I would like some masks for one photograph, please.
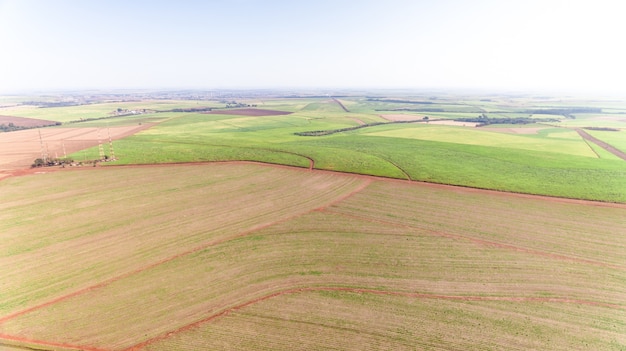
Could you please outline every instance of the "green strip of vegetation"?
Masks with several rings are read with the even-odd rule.
[[[378,122],[368,123],[351,127],[342,128],[329,130],[305,131],[306,132],[295,132],[294,135],[303,136],[321,136],[330,135],[342,132],[351,131],[364,128],[371,127],[388,124],[415,123],[421,121],[402,121],[382,122]],[[429,117],[425,117],[424,120],[427,121]]]
[[[321,138],[300,143],[299,148],[315,149],[318,154],[332,154],[334,159],[349,159],[349,172],[370,174],[367,169],[359,168],[360,162],[356,157],[360,154],[374,155],[398,165],[410,175],[411,179],[432,182],[506,191],[615,202],[626,202],[626,165],[623,161],[598,159],[544,152],[418,140],[355,135]],[[316,167],[321,168],[322,162],[316,162]],[[387,174],[391,177],[399,176]]]

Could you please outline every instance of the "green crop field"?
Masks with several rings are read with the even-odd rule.
[[[334,100],[315,98],[293,100],[263,100],[263,108],[293,111],[290,115],[265,116],[176,113],[163,114],[162,122],[148,130],[115,143],[119,164],[244,160],[308,167],[313,163],[314,168],[388,177],[526,193],[626,203],[626,163],[592,143],[585,140],[572,129],[534,123],[529,125],[493,124],[481,128],[459,127],[424,123],[380,124],[389,122],[379,116],[373,105],[386,102],[341,98],[350,109],[356,108],[358,112],[345,112]],[[341,131],[323,136],[300,136],[295,134],[309,131]],[[73,155],[77,159],[97,156],[96,148]],[[518,112],[511,112],[506,118],[520,117]],[[133,118],[126,118],[119,123],[132,123]],[[610,141],[622,146],[617,136]],[[569,120],[561,116],[562,121]]]
[[[587,130],[587,134],[588,133],[596,138],[601,140],[609,144],[619,150],[626,153],[626,130],[622,130],[617,132],[613,131],[605,131],[591,130]]]
[[[517,135],[489,132],[490,129],[455,127],[440,126],[422,125],[403,126],[381,132],[371,131],[368,135],[425,140],[472,145],[511,148],[524,150],[543,151],[590,157],[597,157],[580,136],[574,131],[554,129],[550,131],[544,131],[545,137],[529,135]]]
[[[568,119],[561,121],[561,125],[565,127],[581,128],[588,127],[620,128],[623,128],[626,123],[626,117],[622,114],[578,114],[575,119]]]
[[[236,349],[240,350],[347,349],[493,349],[620,350],[626,345],[626,240],[622,232],[626,225],[626,206],[536,197],[329,172],[245,163],[212,163],[208,164],[83,168],[8,178],[0,182],[0,278],[0,345],[50,350],[111,350]],[[355,135],[363,141],[376,137]]]

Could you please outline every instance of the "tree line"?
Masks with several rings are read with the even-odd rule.
[[[494,118],[490,118],[484,113],[479,116],[475,118],[463,118],[453,120],[459,122],[467,122],[478,123],[478,126],[481,126],[493,124],[529,124],[541,122],[559,122],[559,119],[553,118],[541,118],[519,117],[510,117]]]
[[[408,123],[413,123],[425,121],[428,121],[428,117],[424,117],[423,120],[412,120],[402,121],[380,122],[376,122],[359,125],[351,127],[329,130],[306,131],[304,132],[295,132],[294,135],[303,136],[320,136],[329,135],[337,133],[355,130],[363,128],[371,127],[381,125],[391,124]]]
[[[30,129],[43,127],[50,126],[48,125],[27,126],[25,126],[15,125],[15,124],[11,122],[7,124],[0,124],[0,131],[5,132],[10,132],[14,131]],[[63,123],[59,122],[55,123],[51,125],[60,125]]]

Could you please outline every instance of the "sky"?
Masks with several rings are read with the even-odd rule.
[[[552,0],[378,0],[292,0],[179,0],[175,1],[141,0],[0,0],[0,92],[94,89],[138,89],[379,88],[452,89],[570,93],[575,92],[626,96],[626,49],[623,36],[626,31],[623,15],[626,4],[619,0],[568,1]]]

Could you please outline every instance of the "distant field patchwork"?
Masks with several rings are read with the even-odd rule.
[[[92,164],[101,157],[97,144],[107,141],[105,129],[136,126],[142,132],[115,142],[116,164],[143,164],[223,161],[254,161],[359,174],[524,193],[602,201],[626,203],[626,163],[618,156],[579,135],[575,130],[583,128],[620,151],[625,149],[624,140],[626,103],[613,101],[523,96],[404,95],[378,96],[341,95],[265,96],[254,94],[248,97],[215,98],[211,95],[199,100],[169,100],[165,99],[91,102],[72,106],[56,106],[49,96],[44,102],[14,103],[0,106],[0,115],[26,117],[59,122],[72,127],[100,130],[100,134],[82,140],[80,146],[74,140],[52,137],[32,138],[28,155],[19,155],[19,165],[26,168],[37,158],[63,155]],[[0,164],[5,175],[10,167],[16,167],[20,145],[0,149]],[[0,144],[9,145],[11,138],[1,133]],[[72,144],[71,150],[62,150],[62,144]]]

